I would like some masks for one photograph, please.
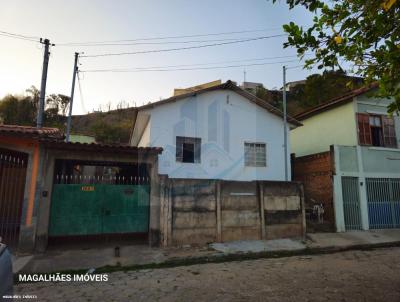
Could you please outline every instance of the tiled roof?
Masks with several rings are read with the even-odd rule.
[[[41,139],[40,142],[47,147],[53,149],[69,150],[86,151],[95,152],[93,151],[102,152],[125,153],[135,153],[133,154],[142,153],[152,153],[159,154],[163,152],[163,148],[159,147],[136,147],[127,145],[119,144],[113,144],[91,143],[67,142],[58,140],[46,139]]]
[[[12,125],[0,125],[0,134],[4,134],[8,135],[28,137],[37,138],[46,138],[59,139],[63,139],[64,137],[62,133],[59,129],[55,128],[44,127],[40,128],[28,126]]]
[[[355,96],[361,95],[370,91],[378,87],[377,82],[372,84],[361,88],[355,89],[346,94],[339,97],[334,98],[327,102],[311,108],[305,111],[294,116],[295,119],[301,121],[315,115],[328,110],[347,103],[352,101]]]

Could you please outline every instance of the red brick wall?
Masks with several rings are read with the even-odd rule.
[[[304,191],[306,207],[312,207],[313,203],[310,199],[314,199],[318,203],[323,203],[325,211],[324,215],[324,219],[329,228],[334,229],[334,224],[333,193],[333,173],[334,169],[333,158],[333,150],[321,153],[299,157],[292,156],[292,170],[293,180],[302,182],[304,186]]]

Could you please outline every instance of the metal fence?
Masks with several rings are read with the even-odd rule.
[[[99,184],[122,185],[146,185],[150,183],[150,178],[146,176],[112,176],[114,175],[106,176],[86,175],[58,174],[55,175],[54,184]]]
[[[369,223],[371,229],[394,228],[400,227],[400,179],[392,178],[367,178],[366,180],[368,205]]]
[[[360,203],[359,190],[358,177],[342,177],[342,188],[343,202],[344,214],[345,226],[346,230],[361,230],[361,222]]]
[[[24,154],[19,155],[15,153],[11,153],[6,151],[0,150],[0,236],[3,242],[12,247],[18,245],[19,232],[21,221],[22,204],[23,202],[26,176],[27,159]]]

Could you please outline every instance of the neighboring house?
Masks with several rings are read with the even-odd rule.
[[[161,147],[165,150],[159,157],[159,173],[167,175],[171,178],[217,179],[245,181],[260,180],[272,180],[281,181],[285,180],[284,139],[284,125],[281,111],[237,86],[230,81],[223,84],[176,96],[140,107],[134,119],[134,126],[131,137],[130,145],[142,147],[156,146]],[[301,125],[297,120],[288,117],[289,124],[288,131]],[[290,171],[290,163],[288,159],[288,171]]]
[[[86,143],[91,144],[89,143],[94,143],[96,142],[95,137],[86,135],[75,134],[71,134],[70,136],[70,140],[69,141],[73,143],[77,142],[78,143]]]
[[[387,106],[392,100],[373,97],[373,92],[377,85],[356,89],[345,95],[313,108],[294,117],[305,125],[293,130],[290,136],[292,151],[293,179],[304,182],[306,200],[311,207],[315,203],[323,203],[325,207],[327,220],[335,226],[337,231],[342,231],[353,229],[398,228],[400,224],[400,117],[387,115]]]
[[[240,88],[241,88],[254,94],[256,94],[258,89],[262,88],[264,87],[262,83],[250,82],[243,82],[241,86],[240,84]]]

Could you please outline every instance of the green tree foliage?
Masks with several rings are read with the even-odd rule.
[[[363,79],[355,77],[349,77],[344,72],[339,70],[340,71],[325,71],[321,74],[315,74],[308,76],[304,83],[298,84],[290,89],[287,93],[288,109],[289,114],[293,115],[312,107],[318,105],[345,94],[351,90],[363,86]],[[278,90],[269,90],[262,88],[257,89],[256,96],[267,101],[274,106],[282,110],[282,91]]]
[[[33,86],[26,90],[26,95],[22,96],[18,95],[8,95],[1,99],[0,100],[0,113],[3,123],[10,124],[32,126],[36,124],[37,113],[39,100],[40,91],[35,87]],[[44,125],[47,126],[63,128],[64,127],[66,111],[68,107],[70,98],[67,96],[60,94],[52,94],[46,99],[46,103],[44,115]]]
[[[290,92],[291,98],[297,100],[300,106],[304,108],[309,108],[318,105],[345,94],[351,90],[359,87],[363,85],[363,80],[359,78],[349,77],[342,71],[324,71],[322,75],[318,74],[314,74],[307,77],[305,84],[299,84],[292,88]]]
[[[298,54],[302,56],[306,53],[312,52],[314,57],[306,60],[305,66],[310,67],[316,65],[320,68],[341,68],[342,59],[354,65],[351,71],[366,79],[367,84],[378,80],[379,86],[377,97],[393,97],[394,100],[387,110],[391,112],[400,112],[400,0],[354,0],[350,1],[338,0],[329,1],[315,0],[286,0],[291,9],[297,6],[302,6],[314,14],[312,26],[306,29],[292,22],[284,25],[284,29],[289,35],[288,40],[283,47],[297,47]]]
[[[36,118],[37,107],[39,95],[36,93],[37,89],[33,86],[27,90],[28,95],[24,96],[8,95],[0,100],[0,115],[4,124],[15,124],[20,125],[33,126],[35,122]]]
[[[101,118],[103,117],[99,117],[92,126],[90,131],[95,135],[96,142],[108,144],[117,143],[127,143],[129,140],[131,125],[126,122],[121,122],[116,124],[112,124],[108,123]]]

